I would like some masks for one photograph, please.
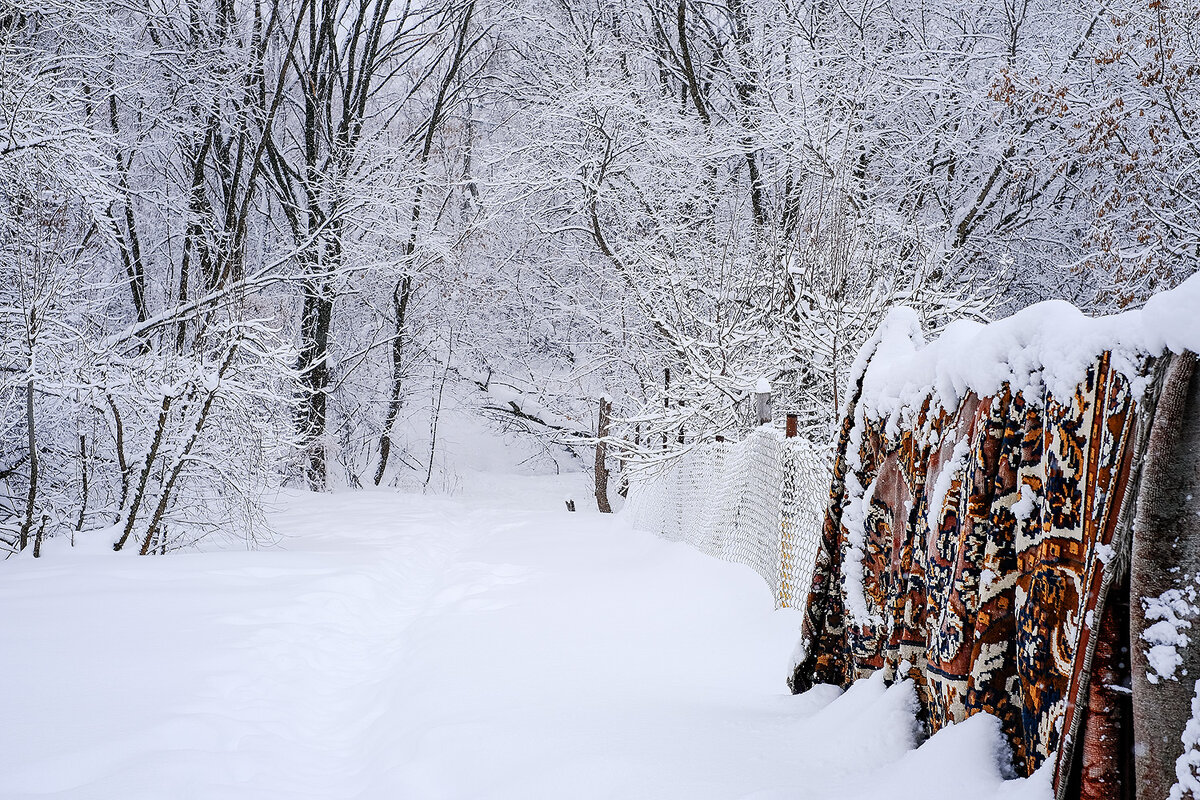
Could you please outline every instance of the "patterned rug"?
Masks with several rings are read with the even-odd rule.
[[[914,420],[873,419],[860,407],[861,381],[841,427],[830,498],[803,633],[803,656],[789,682],[796,693],[819,683],[846,684],[880,670],[888,680],[913,679],[929,733],[981,711],[996,715],[1012,747],[1014,772],[1024,777],[1054,758],[1058,794],[1081,777],[1072,774],[1074,742],[1087,738],[1080,726],[1090,702],[1094,708],[1093,746],[1113,752],[1091,752],[1088,759],[1117,764],[1120,737],[1094,732],[1114,729],[1116,673],[1106,674],[1102,692],[1089,694],[1088,682],[1101,625],[1120,626],[1104,603],[1127,558],[1131,511],[1124,504],[1145,426],[1127,376],[1113,370],[1107,352],[1096,359],[1070,397],[1026,396],[1007,387],[993,396],[966,395],[953,410],[931,410],[932,392]],[[1101,656],[1110,672],[1125,662],[1105,648]]]

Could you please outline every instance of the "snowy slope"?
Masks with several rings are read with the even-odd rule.
[[[561,511],[563,495],[587,496],[579,478],[474,478],[475,493],[449,499],[376,492],[283,498],[274,521],[285,537],[280,547],[266,551],[205,553],[150,559],[74,551],[0,564],[0,664],[0,798],[141,798],[873,798],[1046,797],[1044,780],[1001,782],[994,720],[975,717],[914,749],[911,688],[863,681],[841,697],[831,686],[792,698],[782,680],[799,619],[795,612],[773,612],[769,590],[752,571],[628,529],[619,517]]]

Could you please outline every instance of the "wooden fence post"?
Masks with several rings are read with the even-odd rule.
[[[795,413],[787,413],[786,420],[785,434],[786,438],[795,438],[798,434],[798,415]]]
[[[772,422],[772,397],[771,386],[766,378],[763,377],[758,380],[754,393],[754,397],[756,420],[757,425],[768,424]]]

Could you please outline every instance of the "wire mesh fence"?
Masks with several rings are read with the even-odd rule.
[[[786,438],[768,426],[759,427],[739,443],[716,441],[700,443],[675,458],[631,475],[625,513],[634,527],[673,540],[686,542],[708,555],[752,567],[771,587],[778,607],[802,608],[807,601],[829,486],[829,465],[823,454],[804,438]]]

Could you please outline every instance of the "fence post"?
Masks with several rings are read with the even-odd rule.
[[[754,398],[756,418],[756,424],[760,425],[772,423],[772,395],[770,383],[765,377],[761,377],[757,382],[754,393]]]
[[[798,434],[798,415],[795,413],[787,413],[786,418],[786,423],[785,434],[786,438],[795,438]]]

